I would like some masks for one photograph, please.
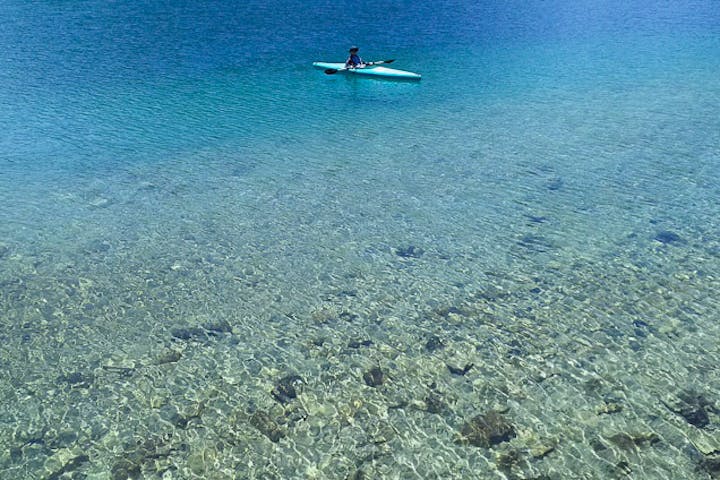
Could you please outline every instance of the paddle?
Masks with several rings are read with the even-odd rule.
[[[328,69],[324,70],[324,73],[330,75],[350,69],[346,67],[344,67],[346,68],[336,69]],[[391,63],[395,61],[395,59],[389,59],[391,60],[386,60],[374,62],[370,62],[364,65],[373,66],[371,65],[386,64]]]

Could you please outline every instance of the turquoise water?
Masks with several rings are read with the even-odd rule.
[[[720,9],[716,2],[454,2],[245,2],[4,2],[0,37],[0,360],[0,478],[354,478],[717,478],[720,474],[718,344],[720,115]],[[353,42],[369,60],[395,58],[397,68],[421,72],[421,83],[393,82],[326,74],[310,67],[313,60],[340,61]]]

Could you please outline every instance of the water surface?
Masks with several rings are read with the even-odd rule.
[[[5,377],[0,378],[0,472],[7,478],[710,478],[718,472],[718,318],[720,125],[720,10],[714,2],[607,2],[333,2],[93,2],[4,2],[0,41],[0,307],[0,356]],[[313,60],[340,61],[351,43],[369,60],[396,58],[395,66],[424,74],[420,83],[392,82],[325,74],[310,67]]]

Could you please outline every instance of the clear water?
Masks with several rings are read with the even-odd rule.
[[[0,33],[0,357],[0,476],[4,478],[714,478],[720,469],[718,345],[720,113],[720,6],[712,0],[691,2],[406,2],[100,2],[2,2]],[[314,61],[341,61],[351,43],[369,60],[396,58],[395,67],[423,73],[419,84],[325,75],[309,65]],[[494,410],[513,433],[493,436],[476,420]]]

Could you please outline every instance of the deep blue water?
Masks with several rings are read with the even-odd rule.
[[[42,165],[94,168],[131,161],[156,161],[174,151],[203,147],[224,142],[255,143],[282,131],[318,130],[337,123],[351,129],[355,115],[370,117],[422,110],[430,114],[467,104],[490,104],[520,98],[541,89],[559,95],[605,87],[619,91],[652,82],[683,82],[688,90],[717,72],[719,9],[715,2],[466,2],[462,1],[424,2],[272,2],[11,2],[4,2],[0,42],[2,90],[0,94],[3,162],[24,165],[18,169]],[[397,67],[420,71],[426,77],[420,86],[355,84],[323,77],[307,66],[314,60],[342,60],[349,43],[362,45],[361,53],[368,59],[398,58]]]

